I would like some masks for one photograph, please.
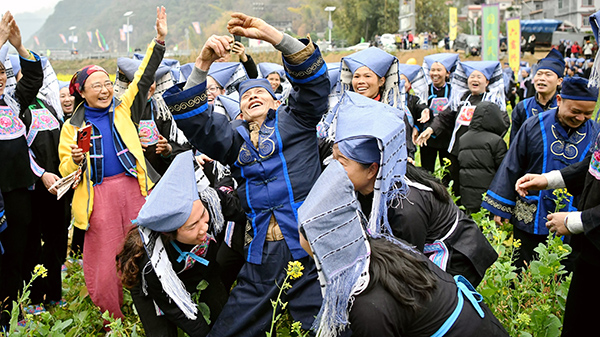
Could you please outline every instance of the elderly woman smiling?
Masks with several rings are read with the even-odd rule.
[[[59,150],[61,175],[66,176],[76,171],[80,172],[80,181],[75,190],[72,205],[72,211],[76,227],[86,230],[83,258],[85,280],[92,300],[103,311],[107,310],[117,318],[124,317],[120,308],[123,297],[121,284],[116,271],[115,258],[132,221],[144,203],[144,199],[159,177],[145,161],[137,130],[131,119],[131,111],[137,111],[146,103],[148,91],[154,80],[154,74],[164,55],[164,39],[168,32],[165,7],[157,9],[156,30],[158,35],[149,45],[144,58],[130,86],[118,102],[113,96],[113,84],[105,70],[96,65],[86,66],[73,76],[70,85],[70,91],[75,97],[75,111],[61,131]],[[78,129],[92,125],[90,151],[85,153],[76,143]]]

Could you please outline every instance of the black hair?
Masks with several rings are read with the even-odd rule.
[[[436,199],[442,202],[447,203],[452,200],[450,195],[448,191],[441,181],[433,176],[428,172],[422,168],[416,167],[411,164],[407,164],[406,177],[410,180],[419,183],[428,187],[432,189],[432,192]]]
[[[402,248],[384,238],[377,239],[369,238],[369,243],[371,247],[371,252],[369,270],[371,284],[379,283],[388,292],[402,305],[406,307],[414,313],[421,307],[420,303],[431,301],[434,292],[437,288],[437,279],[435,275],[429,268],[427,261],[419,258],[406,251]]]

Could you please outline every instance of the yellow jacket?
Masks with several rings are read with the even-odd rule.
[[[143,61],[136,72],[133,80],[122,96],[110,107],[110,113],[114,112],[114,126],[129,151],[135,156],[137,176],[142,196],[146,196],[159,177],[145,159],[139,138],[137,129],[131,119],[131,111],[142,108],[147,99],[147,92],[154,80],[154,74],[161,62],[165,51],[165,47],[152,41],[147,50]],[[72,160],[70,144],[77,144],[77,130],[86,125],[85,110],[83,103],[77,106],[74,114],[63,126],[60,137],[59,152],[60,163],[59,168],[61,175],[65,177],[78,169],[78,165]],[[89,229],[89,219],[93,210],[94,198],[94,190],[90,166],[83,171],[79,185],[75,189],[72,204],[72,213],[76,227],[85,230]],[[91,163],[89,151],[86,155],[86,163]]]

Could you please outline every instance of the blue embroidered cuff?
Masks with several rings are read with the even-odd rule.
[[[208,107],[206,91],[206,82],[203,82],[186,90],[183,90],[184,83],[177,84],[169,89],[163,94],[163,98],[175,120],[178,120],[192,117],[205,111]]]
[[[509,200],[498,196],[494,193],[492,191],[488,190],[482,202],[481,206],[489,211],[493,214],[499,216],[506,219],[511,219],[515,202]]]
[[[322,57],[319,49],[315,45],[315,51],[307,60],[300,64],[296,65],[288,63],[283,57],[283,61],[286,71],[286,73],[291,82],[300,84],[309,82],[314,79],[326,73],[327,69],[326,65]],[[301,39],[300,41],[304,43],[308,43],[308,39]]]

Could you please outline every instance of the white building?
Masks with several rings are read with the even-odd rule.
[[[518,4],[521,8],[521,19],[554,19],[562,21],[565,25],[574,27],[581,31],[591,31],[591,27],[589,23],[589,16],[597,11],[600,7],[600,0],[521,0]]]

